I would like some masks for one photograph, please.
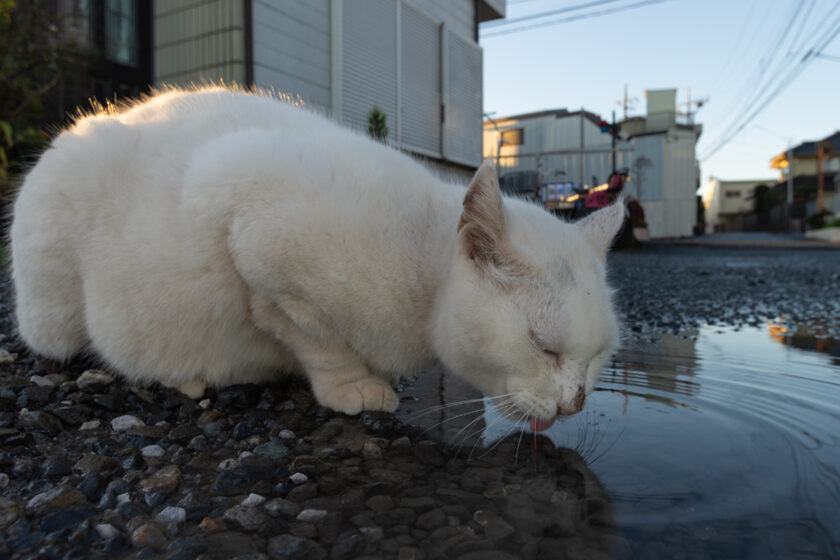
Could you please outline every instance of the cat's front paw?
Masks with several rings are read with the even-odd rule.
[[[375,377],[365,377],[365,378],[339,385],[322,395],[317,395],[320,404],[336,411],[351,415],[355,415],[365,411],[377,411],[392,412],[397,409],[398,399],[392,387],[385,380]]]

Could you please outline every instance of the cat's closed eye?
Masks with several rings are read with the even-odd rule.
[[[532,342],[541,352],[554,362],[559,368],[562,361],[562,357],[560,353],[553,350],[549,349],[542,339],[534,330],[530,330],[529,335]]]

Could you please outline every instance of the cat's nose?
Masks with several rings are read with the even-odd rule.
[[[580,412],[584,407],[586,395],[583,386],[579,386],[573,399],[569,402],[558,403],[557,408],[557,416],[569,416]]]

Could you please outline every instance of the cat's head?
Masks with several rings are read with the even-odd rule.
[[[436,307],[435,345],[444,365],[489,396],[497,397],[510,414],[549,420],[579,412],[594,386],[602,368],[619,343],[619,325],[613,307],[612,292],[606,282],[606,254],[626,215],[622,201],[593,213],[574,224],[566,223],[530,203],[502,197],[493,165],[486,162],[478,171],[465,196],[461,218],[456,230],[457,240],[449,276]]]

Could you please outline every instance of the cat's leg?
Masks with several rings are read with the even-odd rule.
[[[280,310],[271,300],[255,295],[251,303],[254,320],[259,328],[271,333],[295,354],[310,381],[315,396],[320,404],[337,411],[352,415],[365,411],[394,411],[399,403],[392,386],[384,379],[372,374],[355,352],[337,338],[330,335],[329,330],[314,317],[299,308],[290,314]]]
[[[16,290],[16,311],[19,334],[35,353],[57,360],[65,360],[82,350],[87,343],[87,336],[84,318],[84,300],[82,290],[82,280],[78,272],[75,254],[67,235],[68,227],[60,220],[61,214],[52,214],[49,200],[34,200],[25,192],[21,194],[22,202],[18,205],[12,231],[13,276]],[[32,207],[43,201],[40,209]]]

